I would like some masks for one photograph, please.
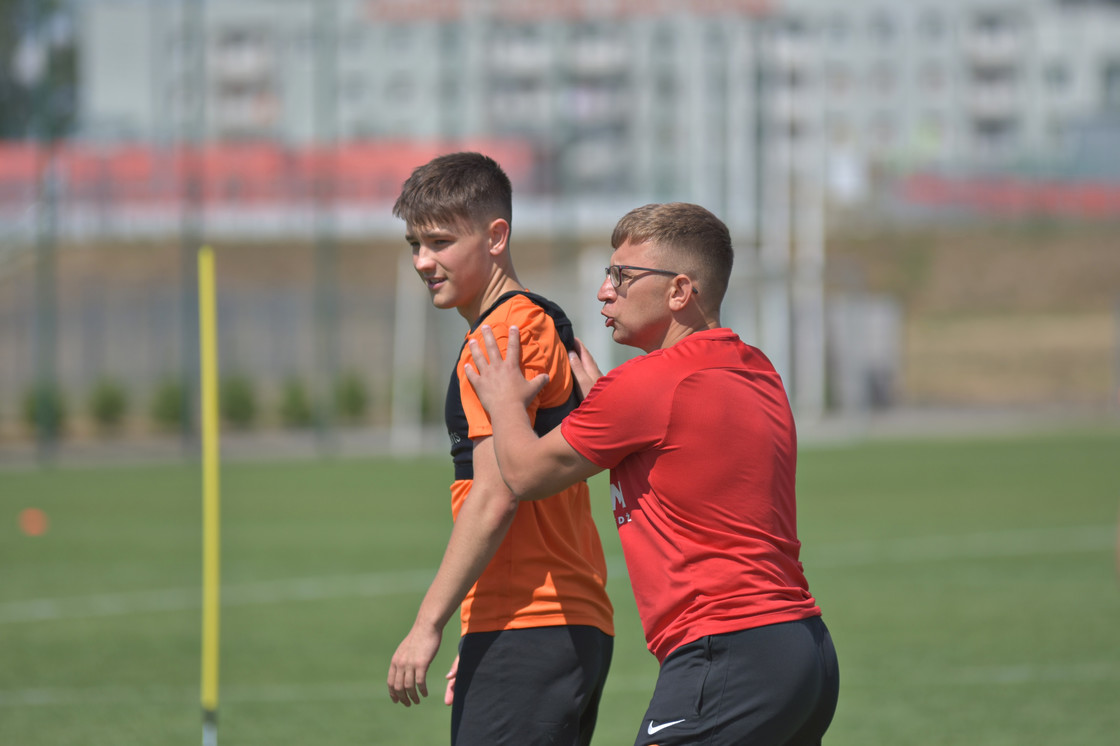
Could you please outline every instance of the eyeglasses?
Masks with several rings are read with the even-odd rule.
[[[630,265],[612,265],[606,268],[606,275],[609,277],[612,287],[619,288],[625,279],[637,279],[623,273],[625,271],[636,271],[673,276],[685,273],[655,268],[642,267]],[[700,291],[695,287],[691,288],[694,294]]]

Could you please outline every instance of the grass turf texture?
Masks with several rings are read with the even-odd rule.
[[[841,705],[827,740],[831,744],[1094,744],[1110,742],[1120,730],[1120,646],[1116,645],[1120,599],[1114,551],[1120,484],[1120,429],[958,439],[930,439],[802,448],[799,477],[803,561],[837,643],[842,667]],[[430,677],[431,698],[409,711],[389,703],[384,683],[389,657],[405,633],[442,552],[449,526],[446,458],[410,461],[379,460],[225,465],[223,472],[223,606],[219,742],[231,744],[446,744],[449,712],[441,703],[443,676],[453,656],[458,622],[452,621]],[[0,744],[149,744],[196,743],[200,736],[200,479],[196,465],[0,472]],[[597,729],[597,744],[632,743],[656,675],[655,661],[645,652],[601,475],[592,482],[594,509],[614,571],[609,587],[617,609],[616,653]],[[19,512],[40,507],[50,519],[49,531],[35,538],[19,532]]]

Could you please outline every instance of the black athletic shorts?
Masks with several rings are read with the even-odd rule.
[[[591,626],[559,626],[472,634],[461,637],[459,649],[460,658],[452,708],[451,729],[451,746],[524,746],[531,744],[566,746],[585,746],[590,743],[613,650],[613,638]]]
[[[839,683],[838,663],[830,635],[820,616],[803,620],[705,637],[674,650],[662,664],[653,695],[636,740],[636,746],[699,746],[806,746],[819,744],[833,717],[838,699]]]

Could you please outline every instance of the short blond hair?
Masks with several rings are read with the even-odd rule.
[[[727,290],[733,264],[734,254],[728,228],[721,220],[708,210],[696,204],[676,202],[659,204],[648,204],[630,211],[618,221],[611,238],[612,247],[616,249],[627,241],[634,244],[650,243],[660,252],[664,252],[668,260],[679,262],[686,266],[670,268],[695,275],[694,280],[701,288],[701,295],[718,309]]]

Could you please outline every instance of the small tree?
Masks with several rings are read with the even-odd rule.
[[[344,375],[336,382],[335,391],[335,411],[345,420],[352,422],[360,421],[365,415],[368,404],[368,397],[364,381],[357,373],[349,373]]]
[[[89,412],[99,429],[106,431],[116,429],[122,422],[127,409],[127,394],[123,385],[117,380],[105,377],[100,379],[90,392],[88,403]]]
[[[172,430],[181,428],[186,420],[185,387],[179,379],[172,377],[168,377],[163,380],[157,388],[153,396],[150,409],[150,414],[152,419],[160,429]]]
[[[220,408],[223,419],[232,426],[239,429],[248,429],[255,420],[257,412],[256,394],[252,382],[244,375],[234,374],[222,380],[220,388]]]
[[[23,415],[25,424],[33,431],[38,432],[44,429],[48,432],[57,433],[62,432],[67,416],[67,411],[65,399],[60,389],[56,386],[43,383],[38,383],[31,386],[25,393],[23,403]]]
[[[307,427],[313,423],[313,413],[306,387],[300,379],[292,377],[285,382],[282,395],[280,410],[280,419],[285,426],[298,428]]]

